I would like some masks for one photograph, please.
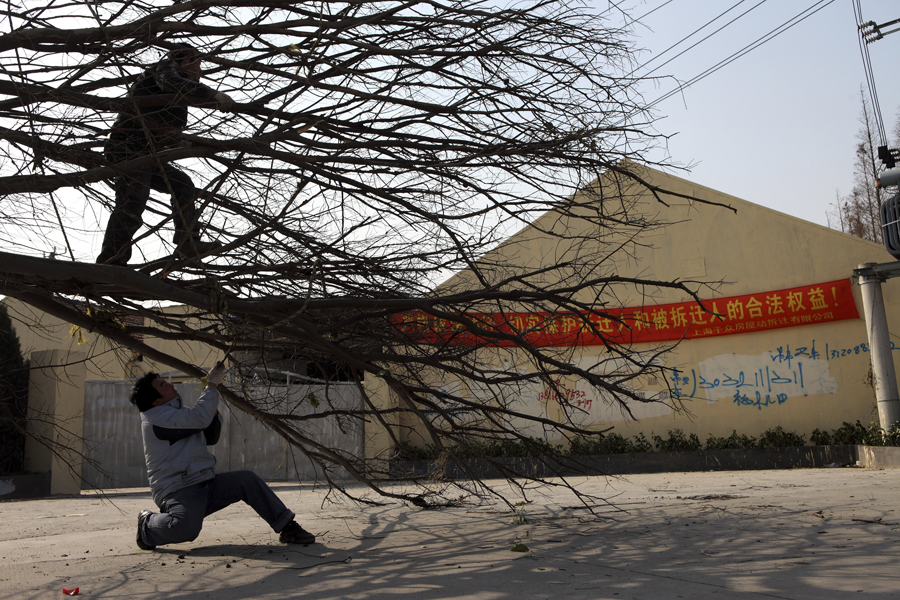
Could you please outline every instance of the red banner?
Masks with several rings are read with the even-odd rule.
[[[512,346],[516,342],[503,338],[510,335],[522,336],[533,346],[600,345],[610,343],[670,342],[675,340],[738,334],[818,323],[859,318],[848,279],[768,292],[721,298],[691,302],[602,310],[601,314],[575,313],[467,313],[448,319],[437,318],[422,312],[407,313],[398,318],[397,324],[407,334],[423,342],[474,345]]]

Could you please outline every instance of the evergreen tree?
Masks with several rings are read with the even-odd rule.
[[[28,386],[29,376],[28,366],[22,354],[19,340],[8,313],[6,305],[0,303],[0,475],[24,471],[25,420],[27,413]]]

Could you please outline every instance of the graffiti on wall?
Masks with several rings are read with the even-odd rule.
[[[591,387],[583,379],[576,382],[557,380],[552,386],[545,384],[539,388],[535,387],[533,396],[529,399],[524,399],[532,409],[539,407],[541,415],[556,420],[567,420],[580,425],[588,425],[594,423],[631,421],[633,417],[639,420],[646,418],[665,416],[672,413],[672,409],[666,401],[669,393],[661,392],[634,390],[635,395],[649,402],[632,402],[628,404],[631,415],[618,404],[608,393]]]
[[[709,404],[726,398],[737,406],[761,408],[785,404],[789,398],[817,394],[834,394],[837,390],[836,380],[830,376],[828,360],[793,354],[789,359],[784,353],[767,352],[755,356],[727,354],[712,357],[700,362],[699,369],[692,369],[688,372],[673,374],[672,394],[680,397],[705,398]]]
[[[724,354],[707,358],[695,366],[681,367],[668,373],[668,389],[634,390],[635,395],[649,402],[628,402],[632,415],[639,420],[670,415],[673,411],[670,400],[706,400],[707,404],[725,403],[739,410],[764,410],[789,405],[791,398],[823,394],[837,394],[838,385],[829,368],[829,362],[867,354],[870,346],[864,342],[845,347],[834,347],[834,343],[813,339],[801,345],[784,344],[757,355]],[[609,395],[592,387],[584,380],[559,379],[552,385],[531,382],[513,386],[470,389],[473,398],[483,401],[500,396],[522,413],[540,417],[567,418],[579,424],[611,423],[631,420],[631,416]],[[626,364],[593,356],[574,359],[579,368],[595,372],[621,372]],[[544,434],[540,426],[522,420],[517,426],[528,435],[540,436]],[[441,399],[442,407],[458,416],[466,412],[466,408]],[[460,393],[456,386],[445,390],[453,394]],[[511,371],[514,367],[510,362],[504,366]]]
[[[669,373],[668,391],[636,391],[637,395],[656,402],[630,402],[629,407],[637,420],[669,415],[674,411],[667,401],[670,397],[677,400],[704,399],[710,404],[726,402],[741,410],[748,409],[762,410],[787,404],[791,398],[820,394],[836,394],[838,382],[831,375],[825,353],[819,350],[816,341],[806,346],[779,346],[775,350],[756,355],[723,354],[705,359],[695,367],[676,369]],[[544,406],[549,415],[553,412],[552,407],[560,407],[556,414],[566,414],[578,423],[612,422],[630,420],[630,416],[602,392],[591,387],[583,380],[576,382],[558,381],[555,386],[544,385],[540,390],[533,390],[529,404]],[[586,357],[579,360],[581,368],[589,368],[596,359]],[[867,352],[865,343],[853,347],[856,354]],[[847,352],[838,352],[837,356],[846,356]],[[825,344],[831,353],[830,344]]]

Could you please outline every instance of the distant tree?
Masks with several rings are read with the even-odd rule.
[[[877,188],[875,183],[880,167],[880,162],[877,156],[877,148],[880,144],[875,126],[875,118],[871,107],[862,89],[860,95],[862,105],[859,119],[861,126],[857,134],[857,144],[853,169],[853,186],[849,194],[842,196],[838,193],[836,200],[827,216],[829,226],[858,237],[882,244],[882,231],[879,211],[881,203],[890,196],[884,189]]]
[[[24,470],[25,419],[27,412],[28,384],[29,377],[27,364],[21,352],[20,343],[5,305],[0,304],[0,475],[20,472]]]

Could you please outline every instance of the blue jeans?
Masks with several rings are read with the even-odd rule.
[[[269,487],[253,472],[245,469],[218,474],[212,479],[175,491],[164,499],[160,507],[161,513],[151,515],[145,522],[145,526],[141,533],[145,543],[153,546],[192,541],[197,538],[202,528],[203,518],[239,501],[243,501],[254,509],[276,532],[280,532],[296,515],[287,508]]]

